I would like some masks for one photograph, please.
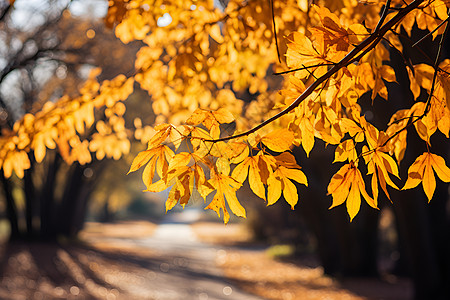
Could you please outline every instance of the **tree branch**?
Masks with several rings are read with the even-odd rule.
[[[354,61],[354,58],[358,56],[361,52],[365,53],[375,47],[381,40],[384,35],[394,26],[398,23],[410,12],[416,8],[426,0],[415,0],[397,13],[394,17],[389,20],[386,24],[382,26],[354,48],[340,61],[336,64],[322,76],[313,82],[295,101],[282,111],[256,126],[251,129],[236,135],[226,137],[217,139],[203,140],[206,142],[215,142],[226,141],[246,136],[262,128],[285,115],[297,107],[301,103],[321,84],[327,80],[341,69]]]

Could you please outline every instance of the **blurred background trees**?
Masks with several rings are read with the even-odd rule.
[[[47,101],[58,101],[64,94],[75,98],[92,69],[98,67],[102,70],[99,80],[111,79],[120,74],[126,74],[133,71],[133,58],[139,48],[139,42],[126,46],[117,40],[112,31],[104,26],[102,18],[106,13],[107,5],[106,1],[50,1],[16,1],[13,5],[3,0],[0,5],[0,107],[0,125],[3,135],[13,129],[13,124],[27,113],[33,114],[39,111]],[[59,236],[74,237],[82,227],[86,216],[87,208],[94,192],[102,205],[108,206],[109,201],[114,202],[107,211],[119,209],[131,201],[133,197],[133,188],[126,187],[123,177],[128,167],[126,159],[111,166],[106,162],[95,158],[85,165],[76,162],[71,165],[65,163],[59,150],[49,150],[45,158],[41,163],[37,163],[33,152],[28,153],[31,166],[25,172],[23,179],[13,176],[7,179],[1,171],[2,190],[4,210],[9,221],[11,230],[11,239],[25,238],[33,238],[53,240]],[[138,92],[130,99],[128,126],[133,126],[133,102],[140,102],[139,106],[135,106],[135,116],[146,117],[143,113],[151,114],[150,107],[146,107],[142,100],[143,94]],[[99,120],[105,120],[105,109],[95,112],[95,122],[90,130],[85,132],[83,138],[87,139],[97,132],[95,125]],[[135,194],[141,190],[138,183],[133,185]],[[108,191],[103,191],[102,197],[99,187]],[[111,173],[116,176],[109,176],[104,173]],[[127,133],[132,137],[134,132]]]

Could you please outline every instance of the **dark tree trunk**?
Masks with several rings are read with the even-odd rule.
[[[326,197],[328,183],[334,172],[334,167],[328,167],[332,164],[333,152],[324,147],[323,143],[318,141],[315,150],[310,154],[310,158],[306,158],[302,148],[295,151],[296,158],[307,174],[308,180],[308,188],[301,189],[299,193],[300,200],[297,211],[306,222],[313,234],[317,242],[317,253],[324,269],[327,274],[347,276],[377,276],[377,232],[379,212],[372,209],[363,201],[358,215],[350,224],[345,205],[329,210],[332,200],[331,196]]]
[[[67,177],[63,197],[58,207],[57,226],[58,230],[58,234],[69,237],[73,237],[78,232],[75,227],[75,221],[80,205],[80,201],[84,201],[80,199],[81,190],[83,189],[83,172],[84,168],[77,163],[73,163]]]
[[[66,180],[64,193],[58,209],[58,217],[57,221],[58,225],[58,234],[63,236],[70,237],[76,236],[83,227],[88,207],[89,200],[92,193],[95,189],[97,181],[102,170],[103,162],[96,161],[96,167],[95,174],[87,178],[84,174],[85,169],[89,167],[89,165],[82,166],[76,162],[71,167]]]
[[[401,245],[402,254],[407,260],[410,273],[414,282],[415,294],[415,299],[450,299],[448,284],[450,280],[450,259],[448,255],[450,251],[450,216],[447,208],[448,204],[448,185],[436,178],[436,189],[433,198],[429,204],[421,185],[414,189],[393,193],[394,210],[397,220]],[[411,165],[415,158],[425,151],[424,142],[413,134],[408,140],[410,150],[405,158],[405,166]],[[432,139],[432,153],[442,155],[449,161],[445,154],[449,150],[445,139]],[[402,173],[402,178],[407,178],[406,167]]]
[[[35,188],[32,176],[33,172],[33,160],[32,155],[28,155],[32,164],[32,168],[25,170],[24,175],[24,183],[25,205],[25,210],[26,230],[28,238],[32,238],[35,234],[33,226],[34,208],[36,199],[35,194]]]
[[[399,239],[400,260],[401,264],[400,271],[406,271],[412,276],[416,299],[450,299],[449,287],[450,277],[450,260],[448,256],[450,252],[450,229],[449,225],[450,217],[448,210],[448,184],[444,184],[436,177],[437,184],[433,199],[429,204],[421,185],[412,190],[394,191],[391,194]],[[391,62],[395,70],[399,85],[389,85],[389,107],[376,101],[374,106],[375,116],[387,116],[400,109],[410,107],[414,100],[409,89],[409,82],[403,59],[395,51],[391,55]],[[413,127],[408,134],[408,148],[404,158],[400,165],[400,177],[406,181],[408,168],[418,156],[427,151],[426,143],[418,137],[416,131]],[[430,152],[443,156],[448,163],[448,141],[440,132],[436,132],[431,139]],[[434,58],[437,52],[437,43],[427,39],[421,43],[421,48],[425,50],[430,57]],[[426,60],[421,54],[405,58],[416,64]],[[413,40],[418,40],[424,33],[415,29],[413,33]],[[403,44],[408,47],[412,44],[405,39]],[[426,101],[426,95],[422,95],[421,101]],[[381,120],[385,125],[386,120]]]
[[[47,171],[47,175],[42,188],[40,196],[40,235],[43,240],[54,240],[55,238],[55,209],[55,199],[54,190],[56,183],[56,178],[60,164],[61,164],[61,158],[59,154],[55,152],[51,153],[53,154],[48,153],[47,155],[53,155],[50,160]]]
[[[2,182],[3,190],[6,202],[6,211],[9,223],[10,223],[10,240],[15,240],[20,238],[21,236],[18,224],[18,218],[17,209],[12,193],[12,189],[9,181],[4,175],[3,170],[0,170],[0,178]]]

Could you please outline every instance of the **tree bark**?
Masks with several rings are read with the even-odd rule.
[[[61,156],[56,152],[51,153],[53,154],[48,153],[47,155],[53,155],[53,156],[48,166],[46,179],[43,185],[40,196],[40,235],[42,239],[47,240],[53,240],[56,238],[55,235],[55,201],[54,188],[56,184],[56,178],[59,168],[61,164]]]
[[[25,205],[25,212],[26,226],[27,238],[31,238],[35,235],[35,231],[33,227],[34,208],[36,199],[35,194],[35,188],[32,176],[33,172],[33,164],[34,162],[31,154],[29,154],[29,158],[31,162],[32,166],[24,172],[24,183]]]
[[[18,224],[18,218],[17,209],[12,193],[12,189],[9,181],[4,175],[3,170],[0,170],[0,178],[2,182],[3,189],[6,202],[6,209],[8,220],[10,224],[10,240],[15,240],[20,238],[21,236]]]

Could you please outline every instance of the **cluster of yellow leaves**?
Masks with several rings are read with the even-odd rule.
[[[271,116],[278,110],[287,108],[316,80],[325,74],[377,28],[384,2],[367,0],[364,4],[343,0],[320,6],[300,1],[296,3],[275,1],[275,20],[279,31],[288,36],[287,49],[282,42],[279,49],[286,52],[286,66],[293,70],[278,97],[265,92],[266,84],[256,91],[253,87],[269,68],[267,64],[254,61],[246,65],[249,58],[267,54],[272,34],[267,14],[270,10],[263,4],[250,1],[242,3],[231,1],[223,13],[213,8],[208,17],[197,21],[206,30],[200,35],[195,26],[188,29],[183,17],[192,20],[191,14],[177,16],[177,10],[171,11],[173,30],[151,29],[143,40],[151,47],[143,49],[137,61],[137,67],[144,70],[138,81],[153,96],[154,109],[164,116],[173,105],[177,112],[197,109],[182,127],[165,127],[177,132],[176,137],[150,140],[147,151],[153,151],[163,143],[171,142],[180,153],[166,156],[166,167],[157,172],[161,179],[154,184],[148,174],[155,168],[151,159],[144,171],[144,181],[152,192],[173,186],[165,208],[170,209],[178,202],[185,205],[196,189],[204,199],[213,190],[218,191],[207,208],[217,211],[223,210],[225,223],[229,218],[225,203],[237,216],[245,216],[245,212],[234,193],[247,180],[252,191],[269,205],[275,203],[282,195],[293,208],[298,200],[298,194],[293,181],[307,185],[306,178],[288,151],[292,145],[302,146],[308,155],[313,148],[317,138],[336,146],[335,162],[347,162],[331,179],[328,189],[333,198],[332,207],[345,203],[351,220],[357,215],[361,204],[361,194],[370,207],[377,208],[380,187],[390,200],[387,186],[398,189],[391,176],[399,178],[398,165],[406,152],[408,124],[413,123],[418,134],[428,143],[432,134],[438,129],[448,137],[449,127],[449,61],[442,62],[438,69],[436,86],[430,87],[435,69],[425,64],[408,67],[412,92],[417,99],[422,89],[434,95],[426,102],[418,102],[410,108],[395,113],[386,131],[379,130],[362,116],[358,100],[364,94],[370,91],[373,102],[377,96],[388,100],[387,82],[396,82],[396,76],[392,67],[385,63],[390,60],[388,46],[403,51],[398,36],[402,27],[410,34],[414,24],[418,24],[420,28],[432,31],[447,17],[447,5],[441,1],[426,1],[385,35],[386,43],[379,43],[351,64],[342,67],[314,90],[293,110],[267,127],[262,136],[255,133],[236,140],[220,140],[223,124],[232,120],[221,119],[226,108],[235,116],[245,115],[249,121],[250,114],[230,106],[231,100],[218,107],[211,98],[215,93],[208,85],[213,82],[215,88],[222,88],[225,82],[230,81],[235,92],[247,86],[251,92],[258,91],[267,99],[265,105],[275,104],[271,113],[254,102],[247,107],[260,109],[259,115]],[[405,189],[423,183],[428,199],[434,190],[432,167],[443,181],[447,182],[450,174],[444,160],[435,154],[425,153],[428,160],[419,158],[411,167]],[[363,157],[371,183],[372,197],[368,193],[359,166]],[[176,50],[157,37],[156,31],[170,34],[171,44],[183,43]],[[193,101],[188,87],[175,88],[186,83],[195,87],[198,99]],[[252,122],[244,122],[238,118],[236,131],[241,132]],[[392,1],[398,10],[409,4],[402,1]],[[129,172],[139,169],[146,162],[134,163]],[[248,27],[240,29],[236,14]],[[308,15],[308,24],[294,21]],[[206,106],[210,109],[222,109],[216,112],[197,110]],[[441,27],[433,33],[434,38],[443,32]],[[394,11],[386,16],[386,22],[396,15]],[[150,86],[155,78],[163,84]],[[179,151],[180,141],[186,142],[185,148]],[[236,100],[230,91],[226,89],[229,99]],[[201,35],[210,37],[208,43],[200,38]],[[255,44],[256,37],[266,48]],[[189,78],[183,84],[177,78]],[[181,118],[179,114],[175,120],[178,125]],[[272,156],[271,150],[282,154]],[[185,38],[187,29],[192,36]],[[248,76],[248,70],[257,77]],[[252,52],[242,48],[245,44]],[[270,59],[266,57],[266,62],[273,63]]]
[[[30,167],[30,158],[26,153],[33,153],[37,163],[42,162],[48,149],[57,149],[64,160],[70,164],[76,161],[83,165],[92,161],[91,152],[96,153],[97,158],[111,157],[117,159],[130,151],[130,145],[124,125],[123,115],[125,111],[125,105],[119,101],[126,100],[133,90],[133,80],[121,75],[110,81],[106,81],[99,85],[95,78],[101,70],[96,69],[91,72],[90,79],[84,84],[79,97],[75,98],[64,97],[55,102],[47,102],[39,113],[25,115],[23,119],[15,124],[13,130],[9,132],[4,132],[0,139],[0,165],[6,177],[10,177],[13,170],[19,178],[23,177],[24,171]],[[91,138],[88,133],[95,122],[95,111],[104,107],[105,121],[96,122],[96,132]]]
[[[135,77],[143,89],[147,90],[151,96],[153,109],[159,117],[157,123],[169,122],[175,124],[183,123],[196,108],[215,110],[225,108],[237,116],[242,114],[246,116],[243,122],[239,117],[236,124],[239,129],[248,128],[253,119],[260,119],[262,115],[269,114],[277,96],[274,87],[267,81],[266,74],[277,60],[270,14],[270,2],[229,0],[225,8],[212,0],[182,1],[140,0],[117,3],[111,0],[108,18],[110,24],[117,23],[116,34],[122,41],[142,40],[145,45],[137,54],[135,66],[139,72]],[[307,0],[273,1],[279,35],[287,35],[298,27],[305,26],[307,21]],[[236,99],[234,92],[247,91],[260,94],[257,101],[243,111],[243,101]]]
[[[409,167],[408,172],[408,178],[403,189],[408,189],[413,188],[422,183],[424,191],[429,201],[432,199],[433,195],[436,185],[435,177],[433,171],[434,170],[440,179],[445,182],[450,182],[450,169],[446,165],[445,160],[441,157],[432,153],[426,152],[418,157],[413,164]]]
[[[288,152],[293,140],[293,135],[290,131],[283,129],[268,134],[262,137],[256,134],[252,142],[234,141],[210,142],[219,138],[224,125],[234,122],[234,117],[230,112],[222,108],[214,112],[197,109],[190,118],[186,121],[187,125],[177,126],[166,124],[155,127],[156,133],[148,143],[148,148],[137,155],[132,164],[129,172],[133,172],[144,166],[143,179],[148,191],[157,192],[170,188],[169,196],[166,202],[166,210],[172,209],[179,202],[183,207],[195,193],[206,201],[209,194],[216,190],[214,197],[206,208],[216,211],[219,216],[222,209],[225,224],[229,221],[230,216],[227,207],[237,216],[245,217],[246,213],[236,196],[236,192],[247,179],[250,187],[255,194],[267,201],[268,206],[280,200],[282,192],[285,199],[293,208],[298,200],[298,193],[293,181],[307,185],[306,177],[297,164],[293,155]],[[175,150],[184,149],[177,154],[169,147],[165,143],[173,145]],[[269,150],[282,153],[276,156],[270,155]],[[154,183],[154,175],[158,175],[159,179]],[[209,173],[210,180],[205,177]]]

